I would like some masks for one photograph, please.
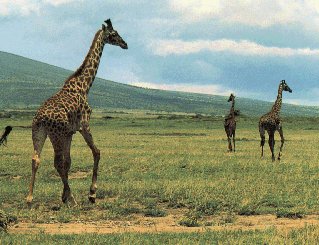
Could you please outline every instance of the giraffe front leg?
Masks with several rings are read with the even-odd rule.
[[[54,160],[54,165],[61,178],[63,185],[62,202],[69,206],[68,207],[73,206],[71,207],[77,206],[77,203],[73,195],[72,195],[70,187],[68,181],[68,166],[70,166],[68,162],[69,161],[66,161],[61,153],[55,153]]]
[[[100,150],[96,147],[94,143],[93,138],[88,125],[84,125],[86,126],[83,126],[81,131],[80,132],[84,138],[87,144],[90,148],[92,152],[94,160],[93,172],[92,179],[92,183],[90,187],[89,198],[90,202],[95,203],[97,187],[97,176],[98,168],[100,157]]]
[[[281,125],[278,129],[279,135],[280,133],[281,143],[280,150],[278,156],[278,158],[276,159],[280,160],[282,155],[282,150],[284,143],[285,140],[284,139],[283,131]]]
[[[232,148],[231,139],[228,135],[228,151],[231,152],[232,152]]]
[[[72,194],[71,191],[68,181],[68,173],[71,165],[70,148],[71,143],[72,139],[72,135],[69,136],[51,137],[50,137],[54,150],[54,165],[61,178],[63,185],[62,202],[65,203],[68,207],[72,207],[77,206],[77,203]]]
[[[228,148],[228,152],[231,152],[232,151],[231,138],[230,139],[231,135],[229,127],[229,125],[225,125],[225,131],[227,136]]]
[[[272,156],[272,160],[273,162],[275,161],[274,148],[275,143],[274,136],[274,132],[269,132],[269,141],[268,141]]]

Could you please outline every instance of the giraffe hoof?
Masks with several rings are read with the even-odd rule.
[[[31,207],[33,199],[33,197],[32,196],[28,196],[26,199],[27,204],[30,208]]]
[[[66,204],[68,202],[68,198],[64,196],[62,198],[62,202]]]
[[[95,203],[96,199],[96,194],[90,194],[88,198],[91,203]]]

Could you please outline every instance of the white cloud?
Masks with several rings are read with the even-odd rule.
[[[54,6],[58,6],[63,4],[72,3],[70,2],[80,1],[78,0],[44,0],[44,3],[46,3],[50,4]],[[84,0],[79,0],[82,1]]]
[[[215,85],[204,85],[184,84],[161,84],[142,82],[132,82],[131,85],[139,87],[164,90],[175,91],[188,92],[205,94],[222,95],[228,95],[234,91],[229,90],[219,85],[213,84]]]
[[[39,12],[40,7],[39,5],[39,1],[33,0],[14,0],[16,1],[8,0],[0,0],[0,16],[18,15],[25,16],[26,16],[32,13],[36,13]]]
[[[9,0],[0,0],[0,16],[12,16],[10,15],[19,16],[27,16],[33,13],[37,13],[37,14],[41,12],[40,10],[44,8],[47,4],[52,5],[56,7],[57,6],[77,1],[84,1],[82,0],[13,0],[15,1]]]
[[[302,99],[285,99],[285,103],[296,105],[311,106],[319,106],[319,100]]]
[[[203,0],[186,0],[188,1],[180,0],[171,0],[173,1],[169,1],[169,7],[170,7],[172,11],[182,14],[187,19],[190,21],[194,21],[208,18],[216,16],[220,15],[219,14],[222,10],[222,1],[216,0],[217,1]]]
[[[302,98],[288,99],[290,98],[285,99],[285,103],[288,103],[298,105],[304,105],[315,106],[319,106],[319,88],[317,87],[312,87],[311,89],[302,91],[298,91],[301,95],[302,93]]]
[[[296,56],[309,56],[314,55],[319,56],[319,49],[299,48],[299,49],[275,47],[269,47],[265,46],[249,41],[245,40],[237,41],[226,39],[222,39],[213,41],[207,40],[186,41],[178,40],[156,40],[152,41],[149,45],[149,49],[156,55],[162,56],[166,56],[174,54],[177,55],[182,55],[201,52],[201,51],[220,52],[229,52],[242,55],[257,56],[277,56],[281,57]]]
[[[311,25],[314,18],[319,18],[319,4],[317,0],[248,0],[190,0],[186,1],[182,0],[169,0],[169,6],[172,11],[178,14],[187,22],[200,21],[210,19],[217,19],[223,22],[230,23],[238,23],[251,26],[267,27],[278,24],[302,23],[306,25]]]

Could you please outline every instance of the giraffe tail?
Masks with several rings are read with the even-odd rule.
[[[6,141],[7,143],[7,138],[10,133],[11,132],[13,128],[10,126],[6,126],[4,131],[0,139],[0,146],[3,145],[5,145]]]

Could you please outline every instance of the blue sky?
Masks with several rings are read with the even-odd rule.
[[[75,70],[82,62],[89,48],[94,35],[105,19],[111,18],[114,27],[128,44],[128,50],[107,46],[104,51],[98,74],[102,78],[143,87],[226,95],[233,91],[239,97],[248,97],[270,101],[275,101],[279,81],[285,79],[294,92],[284,95],[284,102],[319,106],[319,1],[315,0],[175,0],[168,1],[124,0],[91,1],[77,0],[0,0],[0,50],[16,54],[65,68]]]

